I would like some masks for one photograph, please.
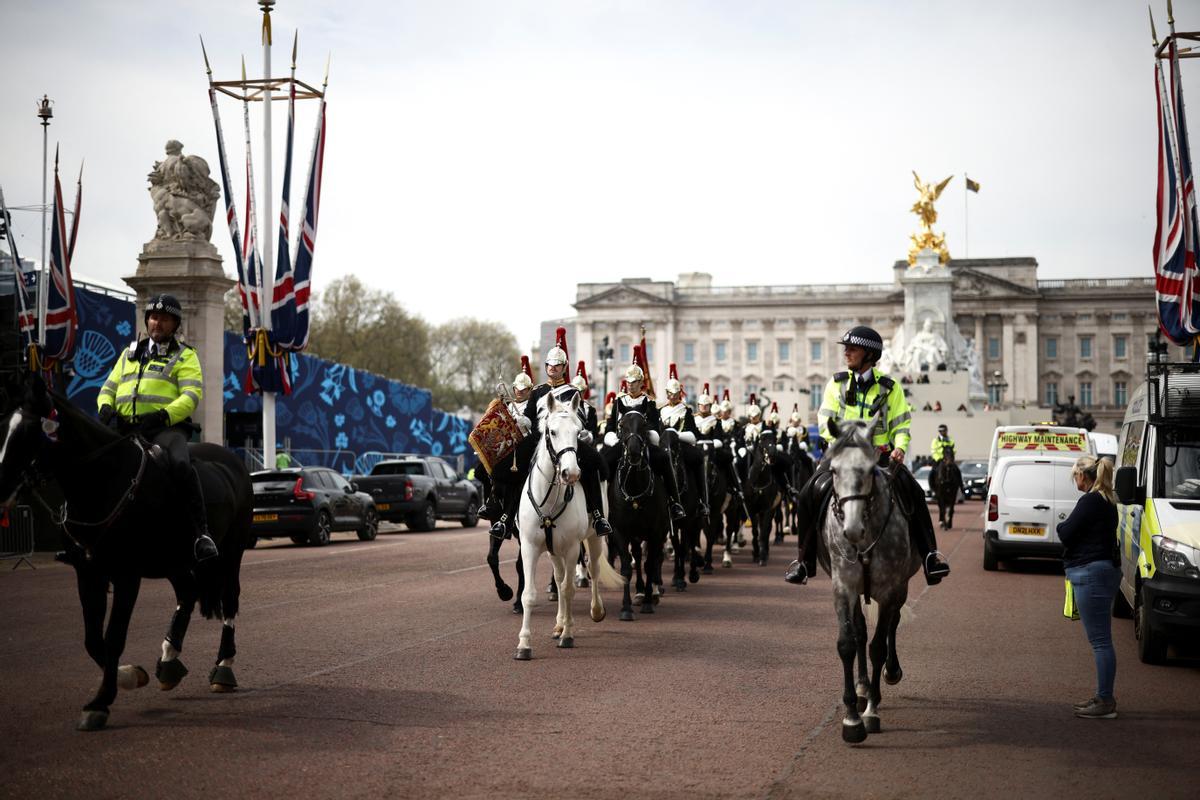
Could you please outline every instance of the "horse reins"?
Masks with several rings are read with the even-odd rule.
[[[850,558],[837,542],[833,540],[840,557],[849,563],[861,563],[863,572],[863,594],[867,605],[871,603],[870,575],[871,552],[880,542],[889,522],[896,503],[895,493],[891,487],[892,479],[890,471],[876,468],[877,477],[882,477],[887,485],[888,503],[887,512],[871,544],[861,550],[851,544],[855,551],[855,558]],[[869,524],[871,517],[871,500],[874,493],[874,486],[871,493],[839,496],[835,486],[832,490],[832,507],[834,515],[840,525],[844,525],[843,503],[855,500],[861,500],[865,502],[863,514],[864,524]]]
[[[563,498],[562,505],[555,514],[551,515],[546,514],[543,507],[557,486],[563,485],[556,470],[550,481],[545,495],[540,503],[535,499],[530,482],[526,481],[526,491],[528,498],[541,519],[541,526],[545,531],[548,551],[554,555],[553,538],[554,523],[565,512],[573,498],[574,486],[567,486]],[[553,465],[557,468],[560,463],[562,456],[570,452],[578,453],[576,446],[555,450],[548,429],[543,435],[543,443]],[[541,471],[535,460],[535,466]]]
[[[617,471],[617,485],[623,501],[629,503],[635,510],[639,508],[639,502],[644,498],[653,496],[655,482],[652,476],[647,482],[647,486],[643,491],[636,495],[629,494],[626,488],[628,480],[635,471],[640,474],[650,472],[648,447],[644,438],[638,434],[629,434],[630,437],[636,437],[641,443],[641,447],[636,449],[641,451],[643,456],[640,464],[635,468],[626,456],[630,449],[622,441],[622,452]]]

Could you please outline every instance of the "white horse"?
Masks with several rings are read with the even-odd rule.
[[[577,563],[581,544],[586,543],[591,584],[591,619],[596,622],[602,621],[606,614],[600,594],[600,588],[616,589],[623,585],[623,579],[609,564],[601,540],[590,527],[583,494],[575,489],[580,473],[577,455],[578,436],[582,428],[578,413],[579,397],[574,395],[570,403],[560,403],[549,393],[539,419],[541,434],[521,499],[518,515],[525,584],[522,600],[524,611],[515,660],[530,660],[532,656],[530,624],[533,604],[536,598],[535,577],[537,563],[543,552],[549,552],[558,590],[558,611],[554,633],[560,648],[574,647],[574,627],[571,606],[576,587],[569,571]]]

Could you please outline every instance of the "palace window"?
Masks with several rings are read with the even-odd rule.
[[[813,411],[819,410],[823,397],[824,389],[824,385],[820,383],[810,383],[809,388],[810,397],[809,398],[809,409]]]
[[[714,343],[714,360],[719,363],[727,362],[728,355],[727,350],[728,342],[724,340],[720,340],[715,342]]]
[[[1051,336],[1045,338],[1045,357],[1048,359],[1056,359],[1058,356],[1058,341],[1057,337]]]
[[[1084,381],[1079,383],[1079,398],[1078,403],[1081,408],[1087,408],[1093,406],[1093,384],[1089,381]]]
[[[1093,355],[1093,337],[1090,335],[1084,335],[1079,337],[1079,356],[1083,359],[1090,359]]]
[[[823,342],[820,340],[810,340],[810,363],[821,363],[823,359]]]
[[[781,340],[777,342],[778,354],[778,361],[781,363],[788,363],[790,360],[790,340]]]
[[[1113,388],[1113,403],[1118,406],[1125,406],[1128,402],[1127,382],[1123,380],[1114,381]]]
[[[1048,407],[1052,407],[1058,404],[1059,400],[1059,387],[1057,382],[1046,382],[1044,390],[1044,405]]]
[[[747,362],[754,363],[758,361],[759,342],[756,340],[748,340],[746,343],[746,356]]]
[[[1113,354],[1114,358],[1121,359],[1127,358],[1128,344],[1128,336],[1124,335],[1115,335],[1113,339]]]
[[[988,337],[988,358],[994,360],[999,359],[1001,354],[999,337]]]
[[[683,342],[683,363],[688,364],[695,364],[695,346],[694,342]]]
[[[622,364],[627,364],[631,363],[630,347],[630,343],[623,343],[619,345],[619,362]]]

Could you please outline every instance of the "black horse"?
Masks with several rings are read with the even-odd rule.
[[[815,471],[814,462],[805,449],[801,447],[795,436],[791,436],[786,451],[792,459],[791,486],[799,489],[805,486]],[[801,530],[799,503],[791,497],[786,500],[788,525],[791,531],[796,532]]]
[[[714,546],[724,533],[726,513],[726,507],[734,502],[732,490],[728,485],[725,470],[715,460],[713,454],[714,440],[702,440],[699,445],[704,453],[704,473],[706,481],[705,500],[709,508],[709,514],[702,521],[702,529],[706,539],[701,570],[703,574],[713,574],[712,554]]]
[[[500,573],[499,553],[504,540],[490,535],[488,541],[489,548],[486,560],[492,574],[497,595],[503,603],[514,599],[513,590],[503,579]],[[512,608],[514,614],[523,614],[523,608],[521,598],[524,588],[524,580],[523,563],[519,545],[519,534],[516,530],[516,520],[512,519],[508,523],[514,534],[514,539],[518,546],[516,562],[516,569],[518,581],[518,588]],[[476,463],[475,472],[484,490],[485,496],[492,494],[494,481],[480,461]],[[513,469],[513,453],[495,465],[494,470],[502,470],[502,478],[510,478],[520,471]],[[502,512],[489,510],[487,506],[481,516],[494,523]]]
[[[931,470],[929,479],[931,490],[937,502],[939,511],[939,523],[944,530],[949,530],[953,525],[953,518],[958,497],[963,487],[963,481],[961,472],[955,461],[954,450],[948,447],[944,452],[943,457]]]
[[[744,489],[746,504],[752,522],[752,553],[755,563],[763,567],[767,564],[771,539],[771,529],[775,509],[780,501],[780,491],[774,476],[772,463],[775,452],[775,436],[772,430],[764,430],[755,440],[747,444],[749,461],[748,474]]]
[[[216,664],[208,676],[212,691],[232,691],[237,685],[232,668],[235,651],[234,622],[239,606],[241,557],[250,540],[253,494],[247,469],[229,450],[213,444],[190,444],[190,454],[201,476],[210,533],[220,548],[220,557],[196,569],[193,561],[191,525],[181,517],[177,491],[158,450],[135,436],[120,436],[70,404],[37,377],[31,377],[24,398],[0,430],[0,494],[9,505],[23,489],[48,508],[67,538],[69,558],[74,564],[84,621],[84,649],[104,671],[99,689],[83,710],[77,729],[89,731],[104,728],[118,688],[139,688],[150,678],[141,667],[119,664],[142,578],[168,578],[178,599],[155,674],[163,691],[174,688],[188,672],[178,657],[197,600],[204,617],[224,620]],[[48,506],[41,485],[50,478],[56,483],[64,500],[56,509]],[[110,583],[114,597],[106,631],[104,625]]]
[[[668,429],[664,434],[663,443],[671,457],[671,461],[680,495],[680,501],[685,513],[684,518],[672,522],[670,529],[671,541],[674,552],[674,569],[672,585],[675,591],[681,592],[687,590],[687,582],[696,583],[700,578],[699,568],[704,560],[699,556],[700,534],[705,518],[699,513],[706,487],[698,484],[699,475],[693,476],[692,471],[685,467],[685,458],[694,454],[697,459],[703,458],[696,450],[686,454],[683,450],[694,446],[681,440],[676,430]]]
[[[621,417],[617,432],[619,460],[608,486],[609,502],[609,520],[613,527],[614,550],[621,560],[620,573],[625,580],[620,621],[634,620],[630,584],[636,566],[636,590],[642,597],[641,613],[653,613],[657,599],[654,588],[662,583],[662,564],[669,519],[665,484],[653,471],[649,462],[649,428],[645,417],[638,412],[627,411]],[[643,550],[645,559],[645,567],[643,576]]]

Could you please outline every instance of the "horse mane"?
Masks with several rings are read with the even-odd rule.
[[[57,390],[48,388],[48,393],[53,403],[53,408],[62,416],[69,419],[73,425],[81,426],[87,433],[98,438],[102,444],[114,441],[122,436],[85,412],[73,403],[63,394]]]

